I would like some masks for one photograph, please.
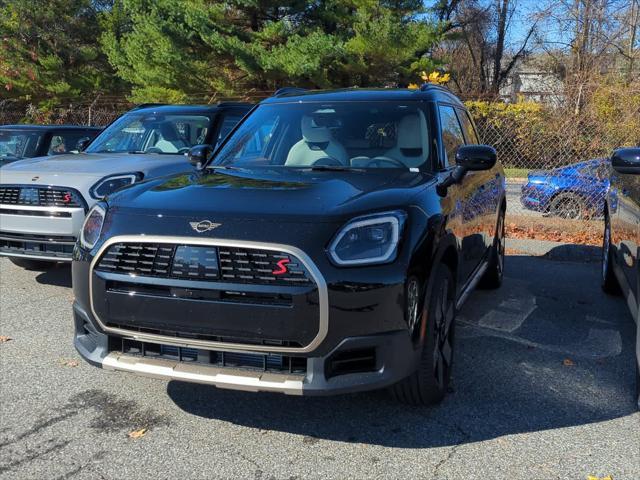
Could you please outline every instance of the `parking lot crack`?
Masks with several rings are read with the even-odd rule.
[[[451,425],[436,421],[442,425],[446,425],[448,427],[453,427],[459,434],[460,432],[461,437],[449,450],[446,456],[439,461],[436,465],[433,472],[432,479],[437,480],[439,477],[440,471],[454,456],[459,448],[470,439],[470,436],[463,428],[456,424]]]

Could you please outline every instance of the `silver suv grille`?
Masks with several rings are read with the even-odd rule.
[[[0,186],[0,204],[9,205],[21,205],[30,206],[53,207],[84,208],[84,201],[79,192],[70,188],[38,186]]]

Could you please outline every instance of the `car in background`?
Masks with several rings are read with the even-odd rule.
[[[502,284],[505,248],[505,177],[493,147],[481,145],[466,106],[446,88],[426,84],[419,90],[395,89],[310,92],[288,89],[261,103],[245,118],[198,174],[182,174],[133,185],[96,204],[86,217],[73,260],[75,346],[85,360],[102,368],[241,390],[280,392],[295,395],[326,395],[391,387],[396,398],[411,405],[440,402],[447,392],[454,357],[456,312],[476,287],[497,288]]]
[[[6,165],[0,169],[0,255],[9,257],[15,264],[28,268],[44,268],[54,262],[70,262],[76,240],[86,213],[93,205],[118,189],[139,181],[176,173],[193,171],[251,108],[247,103],[222,103],[217,105],[194,106],[178,105],[148,105],[133,109],[116,120],[91,142],[81,153],[26,159]]]
[[[605,292],[611,294],[623,294],[626,300],[633,318],[636,323],[636,389],[638,408],[640,408],[640,331],[638,327],[640,320],[640,148],[623,148],[615,151],[611,158],[611,190],[605,201],[604,236],[602,254],[602,287]]]
[[[597,217],[602,217],[604,210],[604,199],[609,187],[609,159],[594,159],[546,171],[533,171],[528,174],[528,182],[521,188],[521,203],[527,209],[565,219],[585,219]]]
[[[20,159],[56,155],[77,151],[79,143],[85,144],[99,134],[101,127],[74,126],[68,125],[1,125],[0,130],[0,167]]]

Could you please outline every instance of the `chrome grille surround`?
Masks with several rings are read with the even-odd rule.
[[[310,352],[317,348],[328,334],[329,313],[328,290],[324,277],[308,255],[296,247],[280,244],[210,238],[133,235],[123,235],[107,239],[94,256],[89,269],[89,291],[91,312],[103,331],[136,340],[183,347],[210,349],[226,351],[265,352],[290,353],[305,353]],[[180,338],[135,331],[109,326],[101,320],[94,307],[93,286],[94,271],[106,251],[113,245],[119,243],[173,245],[197,245],[221,248],[222,247],[261,250],[266,250],[272,252],[284,252],[298,259],[309,273],[310,277],[316,285],[319,297],[319,326],[317,335],[310,343],[302,347],[289,347],[270,345],[260,345],[241,343],[222,342],[185,338]]]

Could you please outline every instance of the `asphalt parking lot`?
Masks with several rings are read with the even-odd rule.
[[[0,344],[0,479],[54,478],[63,479],[212,478],[287,478],[586,479],[588,475],[634,480],[640,478],[640,417],[633,398],[635,328],[621,299],[607,297],[598,290],[598,263],[575,263],[525,256],[508,256],[506,283],[500,291],[475,293],[459,315],[456,362],[451,394],[436,408],[411,408],[394,403],[384,392],[325,398],[304,398],[226,391],[198,385],[156,380],[97,370],[82,362],[72,347],[70,272],[65,266],[48,272],[27,272],[0,258],[0,335],[12,338]],[[133,440],[128,433],[145,428],[145,435]]]

